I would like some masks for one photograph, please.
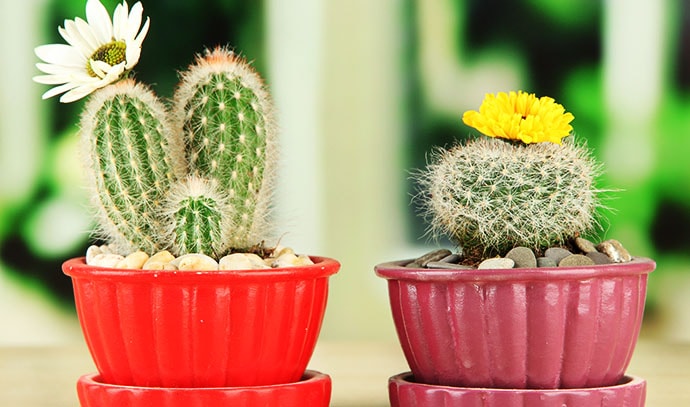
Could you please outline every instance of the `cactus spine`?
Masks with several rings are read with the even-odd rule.
[[[443,234],[452,237],[468,253],[477,252],[484,255],[502,254],[516,246],[526,246],[537,250],[564,242],[580,233],[587,233],[597,225],[595,210],[601,205],[598,196],[599,191],[595,186],[595,178],[600,174],[600,167],[593,159],[586,148],[567,139],[561,145],[550,143],[523,144],[482,137],[447,150],[437,150],[426,170],[417,174],[421,187],[428,191],[419,195],[423,200],[424,214],[430,218],[430,231],[436,236]]]
[[[262,80],[245,61],[224,49],[219,48],[201,57],[182,76],[182,81],[176,92],[171,114],[150,90],[132,80],[123,81],[98,91],[87,105],[81,121],[82,134],[99,213],[99,230],[119,252],[127,253],[137,250],[152,252],[167,249],[175,254],[196,253],[219,256],[229,251],[250,247],[269,237],[267,221],[276,162],[275,131],[271,102]]]

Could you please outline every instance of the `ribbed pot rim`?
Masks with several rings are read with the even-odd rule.
[[[593,278],[646,274],[651,273],[656,267],[656,263],[648,258],[635,258],[631,261],[624,263],[614,263],[602,265],[542,268],[483,269],[457,270],[416,268],[408,268],[404,266],[413,260],[412,259],[381,263],[374,267],[377,276],[390,280],[400,280],[424,282],[462,281],[466,282],[495,281],[581,280]]]
[[[204,270],[198,271],[162,270],[143,270],[139,269],[133,270],[94,266],[86,264],[85,257],[72,258],[63,263],[62,269],[65,274],[73,278],[88,278],[94,280],[114,280],[130,282],[183,283],[191,282],[198,283],[214,283],[219,280],[228,281],[257,282],[275,282],[282,281],[303,280],[327,277],[336,273],[340,267],[340,263],[332,258],[314,256],[310,256],[314,264],[310,265],[254,270]]]
[[[415,382],[413,372],[405,372],[396,375],[389,378],[389,383],[394,383],[399,386],[405,386],[414,387],[428,391],[448,391],[452,392],[469,391],[489,391],[493,393],[510,393],[514,394],[518,393],[523,394],[531,393],[536,394],[561,393],[567,393],[590,392],[605,390],[613,390],[636,387],[645,383],[644,379],[640,377],[632,375],[625,375],[617,384],[609,386],[580,388],[532,389],[522,389],[475,387],[460,387],[441,385],[437,385]]]

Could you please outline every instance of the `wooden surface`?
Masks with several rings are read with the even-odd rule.
[[[0,406],[43,407],[78,407],[75,384],[79,376],[96,371],[85,348],[81,343],[69,346],[48,348],[42,347],[24,347],[0,348]],[[329,374],[333,382],[332,407],[388,407],[387,380],[392,375],[408,370],[398,343],[343,343],[321,342],[317,348],[309,368]],[[647,407],[667,407],[690,406],[690,344],[670,344],[641,339],[627,373],[645,378],[648,382]]]

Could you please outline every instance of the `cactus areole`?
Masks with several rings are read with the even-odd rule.
[[[243,59],[221,47],[202,55],[183,75],[181,83],[176,90],[172,108],[167,108],[149,88],[129,78],[97,91],[87,104],[81,119],[81,132],[98,221],[98,232],[119,252],[128,253],[139,250],[151,253],[169,249],[173,254],[202,253],[216,258],[234,250],[241,250],[257,245],[270,236],[267,219],[276,159],[275,128],[270,98],[260,77]]]

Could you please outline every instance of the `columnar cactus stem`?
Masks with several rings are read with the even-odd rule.
[[[125,80],[101,90],[94,94],[87,105],[81,119],[82,146],[86,149],[85,160],[88,165],[95,204],[99,217],[99,230],[119,251],[128,252],[139,250],[154,252],[166,246],[157,237],[160,233],[161,226],[158,214],[162,200],[170,186],[186,169],[182,145],[171,137],[171,128],[166,118],[166,109],[149,89],[131,80]]]
[[[225,49],[218,48],[201,57],[183,74],[181,83],[175,94],[174,126],[185,138],[186,152],[191,174],[216,182],[220,190],[227,194],[227,210],[225,215],[228,219],[230,227],[225,246],[236,248],[250,247],[269,234],[267,221],[276,163],[276,135],[270,98],[263,82],[256,72],[242,59]]]

